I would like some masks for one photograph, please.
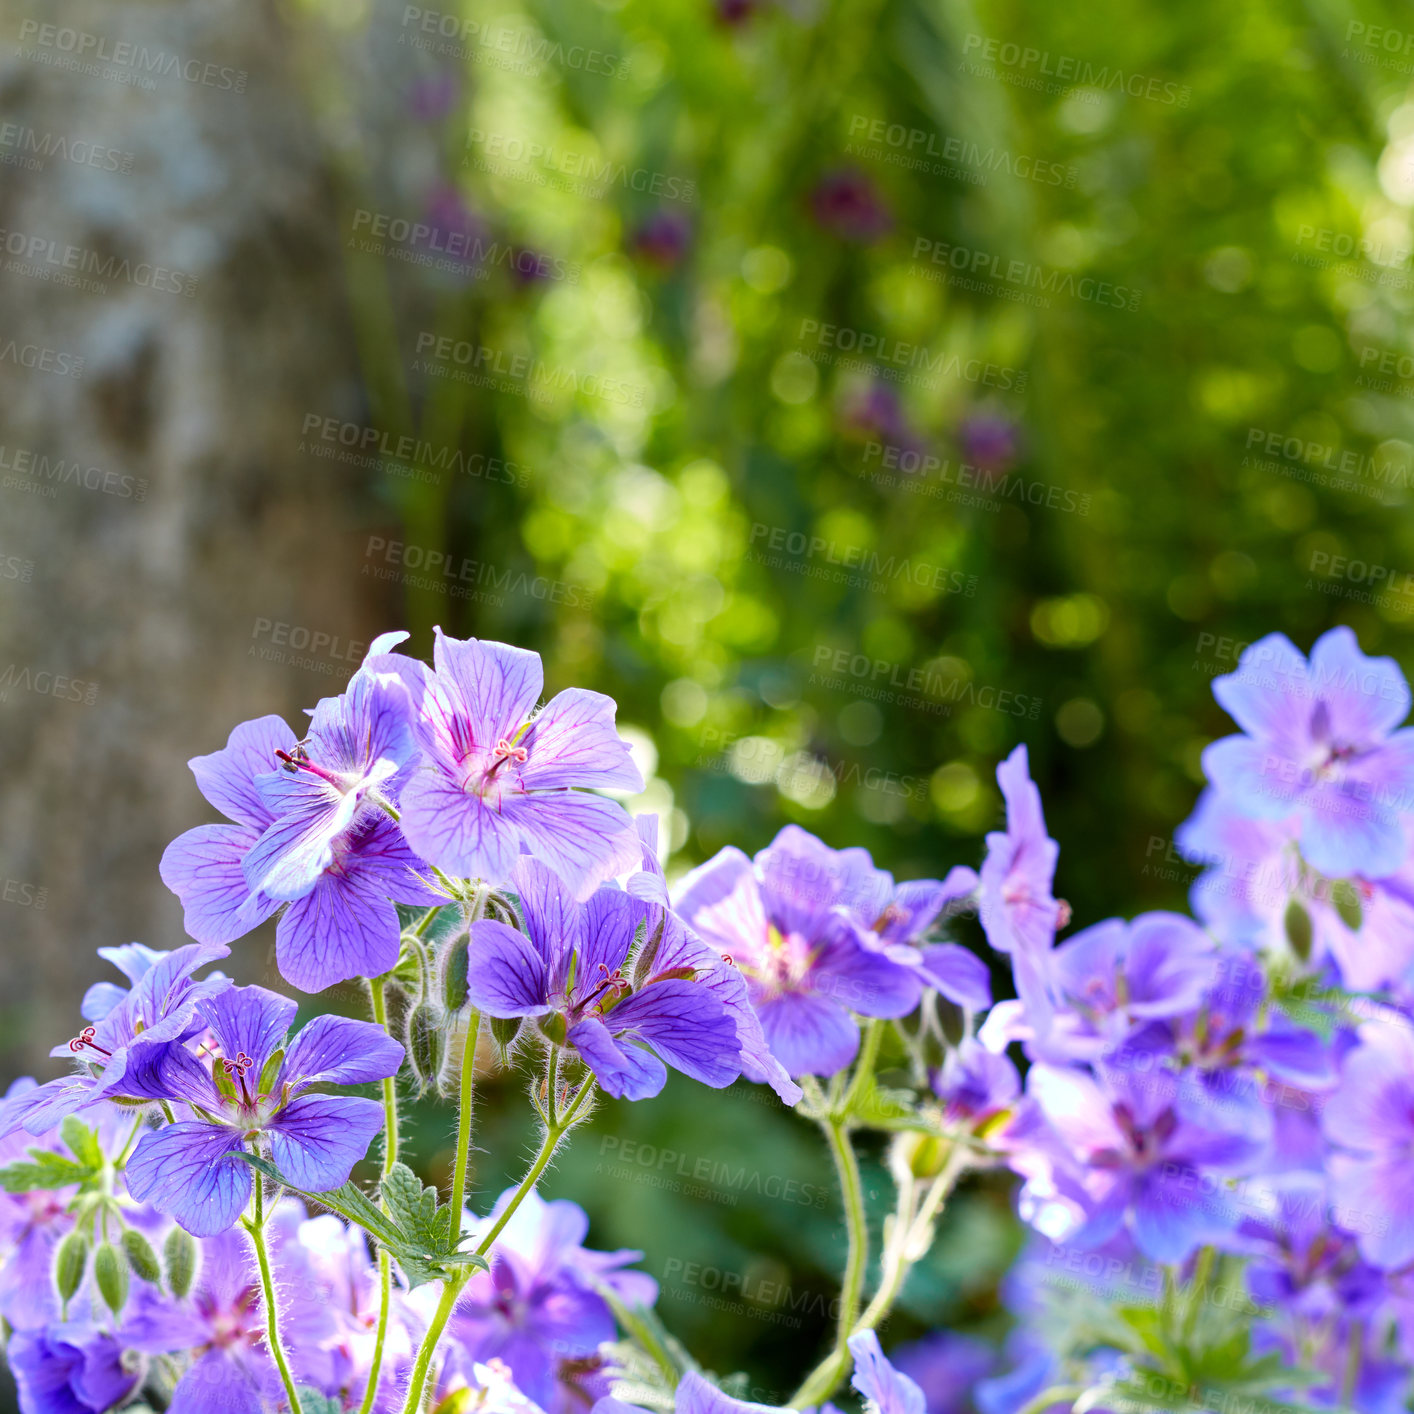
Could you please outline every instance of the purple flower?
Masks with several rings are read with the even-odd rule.
[[[123,1402],[138,1384],[137,1371],[124,1364],[124,1347],[115,1337],[86,1322],[54,1323],[39,1329],[15,1331],[6,1348],[6,1360],[15,1377],[22,1414],[101,1414]]]
[[[1385,1294],[1384,1274],[1360,1259],[1355,1237],[1330,1223],[1327,1184],[1322,1174],[1306,1171],[1279,1176],[1248,1187],[1244,1195],[1246,1215],[1233,1236],[1231,1247],[1251,1255],[1244,1275],[1254,1303],[1315,1324],[1336,1319],[1365,1319],[1372,1315]]]
[[[319,991],[348,978],[382,975],[396,963],[401,929],[395,903],[432,904],[441,901],[417,876],[426,868],[377,799],[395,791],[412,766],[412,740],[406,722],[408,686],[421,690],[416,664],[389,651],[405,634],[386,634],[377,639],[344,697],[320,701],[309,738],[302,746],[280,718],[271,716],[238,725],[224,750],[189,762],[204,796],[233,823],[196,827],[171,842],[160,865],[163,881],[183,902],[187,932],[203,942],[231,942],[283,908],[276,931],[276,959],[284,979],[305,991]]]
[[[926,1405],[922,1389],[913,1379],[897,1370],[883,1355],[876,1332],[869,1330],[848,1337],[848,1347],[856,1363],[851,1384],[864,1397],[866,1414],[925,1414]]]
[[[792,1076],[834,1074],[853,1060],[860,1040],[851,1012],[877,1017],[904,1017],[916,1006],[923,985],[918,968],[899,963],[873,944],[879,941],[852,916],[852,910],[880,907],[892,888],[892,880],[874,868],[862,848],[835,852],[797,826],[787,826],[753,861],[731,846],[683,879],[676,907],[691,929],[739,966],[773,1053]]]
[[[604,1285],[628,1306],[651,1307],[657,1298],[657,1282],[640,1272],[621,1270],[642,1256],[638,1251],[596,1252],[582,1247],[589,1223],[582,1209],[565,1199],[547,1202],[532,1190],[498,1237],[489,1272],[476,1272],[464,1290],[450,1323],[449,1372],[472,1378],[474,1364],[500,1360],[508,1367],[518,1388],[551,1414],[568,1413],[574,1401],[564,1383],[572,1368],[594,1360],[600,1344],[617,1336],[613,1314],[597,1288]],[[487,1231],[513,1195],[509,1189],[475,1231]]]
[[[1294,812],[1298,816],[1300,847],[1307,862],[1327,875],[1342,876],[1360,872],[1372,878],[1393,873],[1404,863],[1409,843],[1401,816],[1409,810],[1414,783],[1414,729],[1395,730],[1410,712],[1410,691],[1394,660],[1365,658],[1351,629],[1337,626],[1317,640],[1308,663],[1283,634],[1271,634],[1245,649],[1236,672],[1214,680],[1214,695],[1245,733],[1213,742],[1203,753],[1203,769],[1220,791],[1254,819],[1276,820]]]
[[[627,879],[626,891],[650,905],[646,936],[653,937],[661,925],[663,931],[654,962],[659,970],[671,973],[690,968],[694,980],[716,996],[736,1026],[742,1075],[755,1082],[769,1084],[785,1104],[794,1106],[803,1094],[770,1050],[759,1018],[752,1005],[746,981],[737,967],[703,942],[672,910],[664,872],[658,856],[658,816],[641,814],[634,821],[642,846],[643,870]]]
[[[1122,1043],[1137,1024],[1197,1010],[1218,970],[1212,939],[1188,919],[1175,913],[1157,912],[1141,915],[1129,923],[1114,918],[1076,933],[1051,954],[1049,972],[1056,1009],[1054,1026],[1042,1050],[1051,1059],[1098,1059]]]
[[[997,1362],[996,1352],[983,1341],[942,1329],[895,1351],[891,1362],[899,1374],[913,1380],[923,1392],[927,1414],[968,1414],[972,1407],[971,1392],[975,1384],[993,1371]]]
[[[395,673],[381,673],[365,666],[354,675],[345,694],[321,700],[312,713],[309,734],[293,751],[278,749],[275,753],[285,769],[271,769],[255,778],[255,787],[274,820],[242,861],[242,871],[253,893],[284,901],[304,898],[335,863],[337,842],[363,813],[382,813],[376,802],[415,753],[407,688]]]
[[[138,1298],[123,1332],[127,1345],[150,1354],[185,1352],[192,1359],[173,1392],[167,1414],[262,1414],[278,1405],[283,1394],[280,1378],[265,1341],[266,1317],[254,1254],[247,1235],[238,1229],[208,1237],[201,1245],[201,1263],[190,1296],[180,1301],[147,1289]],[[291,1343],[287,1351],[298,1382],[305,1381],[303,1352]],[[277,1257],[274,1263],[276,1281],[282,1283],[288,1274]]]
[[[614,728],[615,704],[606,695],[569,688],[532,716],[544,680],[536,653],[488,641],[451,639],[437,630],[434,672],[420,707],[419,732],[426,762],[402,793],[402,821],[409,843],[425,858],[455,875],[504,882],[520,854],[533,854],[550,865],[582,900],[597,884],[638,864],[639,846],[629,818],[619,805],[575,787],[642,790],[642,777]]]
[[[0,1192],[0,1314],[16,1330],[43,1327],[61,1315],[51,1275],[55,1250],[60,1240],[74,1227],[67,1209],[73,1192],[68,1189],[41,1189],[20,1193]],[[60,1146],[49,1136],[36,1143],[34,1136],[12,1134],[0,1140],[0,1165],[24,1160],[29,1147],[41,1147],[60,1153]],[[5,1095],[9,1101],[36,1090],[34,1080],[26,1078],[15,1081]]]
[[[149,948],[142,944],[135,942],[117,947],[104,947],[96,949],[98,956],[109,962],[129,980],[130,987],[125,989],[114,983],[103,981],[92,984],[86,992],[79,1011],[86,1021],[96,1023],[105,1017],[128,996],[129,992],[154,965],[167,955],[165,951]]]
[[[980,916],[988,940],[996,950],[1011,955],[1019,997],[1035,1033],[1044,1034],[1049,1027],[1052,1010],[1047,976],[1055,930],[1069,919],[1069,908],[1051,895],[1059,847],[1047,834],[1039,791],[1029,777],[1027,748],[1019,745],[996,771],[1006,804],[1007,824],[1006,832],[992,832],[986,837],[987,853],[980,872]]]
[[[1015,1064],[1004,1054],[990,1051],[972,1037],[965,1037],[957,1048],[949,1051],[941,1067],[932,1077],[935,1092],[943,1102],[945,1120],[950,1123],[964,1122],[974,1129],[983,1129],[1014,1106],[1022,1088]]]
[[[1019,448],[1016,428],[1010,420],[998,414],[981,412],[966,418],[959,428],[959,437],[965,458],[975,465],[989,471],[999,470],[1010,466],[1016,459]]]
[[[292,1040],[287,1039],[297,1004],[257,986],[233,989],[199,1006],[220,1050],[211,1070],[184,1047],[172,1045],[148,1067],[141,1081],[147,1098],[186,1102],[205,1118],[173,1123],[145,1135],[126,1164],[129,1191],[198,1237],[222,1233],[236,1222],[251,1196],[252,1171],[240,1156],[263,1137],[276,1168],[296,1187],[320,1193],[341,1186],[383,1124],[381,1105],[365,1098],[306,1093],[315,1083],[358,1084],[395,1075],[402,1061],[403,1048],[373,1024],[327,1015],[316,1017]]]
[[[1278,821],[1249,819],[1232,800],[1210,787],[1175,837],[1186,858],[1206,868],[1192,887],[1193,910],[1223,940],[1282,956],[1293,952],[1288,915],[1294,904],[1311,923],[1309,954],[1296,960],[1316,970],[1332,959],[1345,985],[1355,991],[1376,991],[1397,981],[1414,967],[1414,861],[1383,878],[1367,877],[1362,871],[1335,882],[1312,871],[1299,854],[1300,817],[1295,814]]]
[[[415,81],[408,92],[406,103],[409,114],[418,121],[435,122],[447,116],[455,107],[460,97],[460,82],[452,71],[438,71]]]
[[[277,1228],[275,1250],[284,1266],[284,1281],[302,1294],[282,1315],[282,1335],[301,1355],[304,1381],[328,1397],[356,1406],[364,1393],[377,1339],[380,1304],[379,1278],[363,1232],[328,1213],[308,1220],[293,1203],[280,1210],[293,1213],[294,1221]],[[402,1405],[399,1370],[410,1370],[424,1323],[409,1305],[406,1293],[394,1286],[385,1336],[379,1386],[373,1409],[392,1412]]]
[[[1414,1038],[1407,1023],[1371,1022],[1359,1028],[1359,1046],[1345,1058],[1338,1084],[1323,1109],[1323,1128],[1328,1139],[1344,1151],[1330,1156],[1328,1164],[1334,1220],[1356,1236],[1361,1254],[1377,1267],[1394,1269],[1414,1261]]]
[[[809,204],[812,215],[817,224],[828,233],[855,243],[870,244],[887,234],[894,223],[871,178],[855,168],[841,168],[823,176],[810,193]]]
[[[856,899],[849,909],[857,922],[871,934],[874,948],[900,965],[917,969],[922,985],[937,990],[952,1002],[973,1012],[984,1010],[991,1005],[990,977],[986,965],[967,949],[952,943],[924,944],[924,940],[937,921],[970,901],[979,887],[978,874],[967,866],[954,866],[944,880],[914,880],[896,884],[885,871],[874,871],[877,892],[871,897]]]
[[[725,1394],[695,1371],[688,1371],[677,1385],[674,1402],[674,1414],[786,1414],[780,1408],[735,1399]],[[602,1398],[594,1404],[592,1414],[649,1414],[645,1409],[613,1398]],[[822,1405],[821,1414],[834,1409],[834,1414],[840,1414],[831,1404]]]
[[[511,872],[526,924],[525,934],[491,919],[472,925],[468,984],[471,1003],[491,1016],[560,1018],[563,1039],[593,1072],[604,1090],[617,1098],[642,1099],[658,1094],[666,1081],[666,1063],[715,1089],[730,1084],[741,1072],[737,1026],[713,990],[696,982],[696,967],[675,961],[683,947],[680,922],[618,888],[602,887],[582,906],[542,862],[522,857]],[[653,912],[654,935],[669,951],[662,960],[646,930]],[[645,926],[642,947],[629,957],[639,925]]]
[[[1076,1246],[1099,1245],[1127,1224],[1141,1250],[1156,1261],[1181,1262],[1203,1243],[1220,1239],[1234,1227],[1239,1213],[1222,1180],[1225,1175],[1241,1173],[1259,1155],[1261,1143],[1248,1134],[1203,1126],[1180,1116],[1177,1078],[1164,1071],[1142,1073],[1100,1065],[1094,1077],[1078,1070],[1036,1065],[1028,1072],[1027,1089],[1062,1146],[1058,1188],[1079,1201],[1082,1219],[1076,1231],[1063,1235]]]
[[[690,246],[692,234],[691,222],[685,213],[661,208],[649,216],[636,228],[631,239],[631,247],[635,253],[649,263],[663,270],[671,270],[680,263]]]
[[[159,957],[120,1000],[73,1039],[50,1052],[58,1056],[70,1054],[78,1058],[78,1072],[19,1093],[12,1092],[0,1106],[0,1138],[21,1127],[36,1136],[56,1126],[65,1115],[80,1112],[112,1096],[144,1097],[136,1078],[155,1056],[164,1054],[171,1042],[180,1042],[200,1028],[199,1005],[230,987],[230,979],[217,975],[196,983],[191,973],[229,952],[221,944],[190,944]],[[110,1000],[104,995],[100,1007]]]

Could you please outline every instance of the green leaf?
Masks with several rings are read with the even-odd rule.
[[[404,1240],[402,1232],[367,1197],[357,1186],[350,1182],[335,1190],[317,1193],[302,1189],[286,1180],[270,1162],[238,1150],[237,1155],[260,1173],[294,1192],[333,1210],[366,1230],[379,1241],[391,1249]]]
[[[299,1414],[344,1414],[339,1400],[327,1397],[318,1391],[309,1387],[299,1386],[296,1390],[299,1407]]]
[[[42,1189],[54,1189],[85,1181],[94,1176],[95,1169],[65,1156],[32,1147],[28,1152],[34,1162],[17,1162],[0,1169],[0,1188],[9,1193],[20,1193]]]
[[[395,1163],[380,1184],[380,1193],[392,1218],[409,1240],[432,1249],[445,1248],[450,1222],[450,1209],[438,1209],[437,1189],[424,1186],[413,1171],[405,1164]]]
[[[96,1130],[90,1128],[74,1115],[67,1115],[60,1125],[60,1136],[79,1163],[92,1170],[102,1169],[103,1157]]]
[[[352,1182],[328,1192],[309,1192],[287,1181],[270,1162],[242,1152],[240,1156],[260,1173],[309,1200],[327,1206],[365,1229],[392,1255],[413,1287],[435,1280],[442,1280],[468,1265],[489,1271],[489,1264],[483,1256],[457,1250],[452,1244],[450,1208],[438,1207],[436,1189],[424,1189],[414,1173],[404,1165],[396,1163],[382,1186],[382,1195],[390,1211],[386,1215]]]

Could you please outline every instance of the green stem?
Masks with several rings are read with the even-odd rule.
[[[868,1256],[868,1234],[858,1165],[844,1121],[829,1119],[822,1124],[840,1179],[849,1247],[841,1294],[841,1307],[835,1342],[830,1352],[811,1372],[788,1403],[794,1408],[818,1405],[836,1388],[848,1367],[849,1357],[847,1341],[854,1329]]]
[[[855,1326],[853,1333],[873,1329],[888,1312],[900,1291],[909,1271],[926,1251],[926,1240],[931,1226],[966,1166],[968,1155],[966,1148],[958,1143],[930,1186],[917,1210],[906,1219],[901,1203],[897,1226],[885,1255],[880,1287]]]
[[[254,1220],[247,1220],[245,1224],[252,1237],[257,1254],[266,1311],[266,1343],[277,1366],[289,1401],[291,1414],[300,1414],[300,1405],[294,1381],[285,1356],[279,1334],[277,1309],[264,1231],[263,1181],[256,1174],[254,1185]]]
[[[1020,1410],[1018,1414],[1043,1414],[1055,1404],[1071,1404],[1086,1391],[1080,1386],[1063,1386],[1057,1385],[1044,1391]]]
[[[392,1284],[391,1259],[386,1249],[378,1245],[378,1258],[380,1289],[379,1315],[370,1367],[359,1414],[370,1414],[377,1393],[389,1317]],[[382,1175],[385,1179],[396,1160],[398,1148],[398,1111],[395,1075],[382,1081],[385,1137],[383,1149]],[[370,989],[374,1019],[386,1032],[387,1020],[385,977],[370,978]]]
[[[480,1015],[473,1009],[469,1012],[460,1073],[458,1133],[450,1202],[453,1221],[460,1233],[461,1216],[465,1200],[466,1181],[470,1149],[474,1095],[474,1070]]]
[[[1215,1257],[1215,1250],[1210,1246],[1204,1246],[1197,1256],[1191,1290],[1183,1324],[1183,1337],[1185,1341],[1191,1340],[1197,1325],[1203,1303],[1205,1299]]]
[[[595,1081],[590,1077],[584,1082],[575,1098],[555,1124],[548,1126],[537,1155],[503,1211],[476,1249],[476,1256],[486,1256],[496,1239],[545,1170],[563,1138],[574,1125],[578,1114],[595,1088]],[[402,1414],[416,1414],[421,1406],[432,1360],[444,1329],[463,1287],[470,1277],[469,1273],[445,1280],[441,1298],[417,1354]]]
[[[139,1114],[120,1152],[113,1165],[115,1172],[123,1171],[128,1157],[137,1137],[143,1126],[143,1116]]]
[[[871,1084],[884,1031],[885,1022],[873,1018],[865,1028],[859,1056],[854,1073],[837,1113],[847,1117],[852,1113],[859,1098],[865,1087]]]

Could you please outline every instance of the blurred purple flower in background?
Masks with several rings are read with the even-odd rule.
[[[809,207],[814,220],[827,233],[854,243],[871,244],[892,230],[893,219],[874,182],[857,168],[844,167],[823,175],[810,192]]]

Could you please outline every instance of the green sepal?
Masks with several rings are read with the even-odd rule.
[[[277,1077],[283,1064],[285,1053],[283,1048],[275,1051],[268,1059],[259,1076],[257,1094],[262,1095],[271,1095]]]

